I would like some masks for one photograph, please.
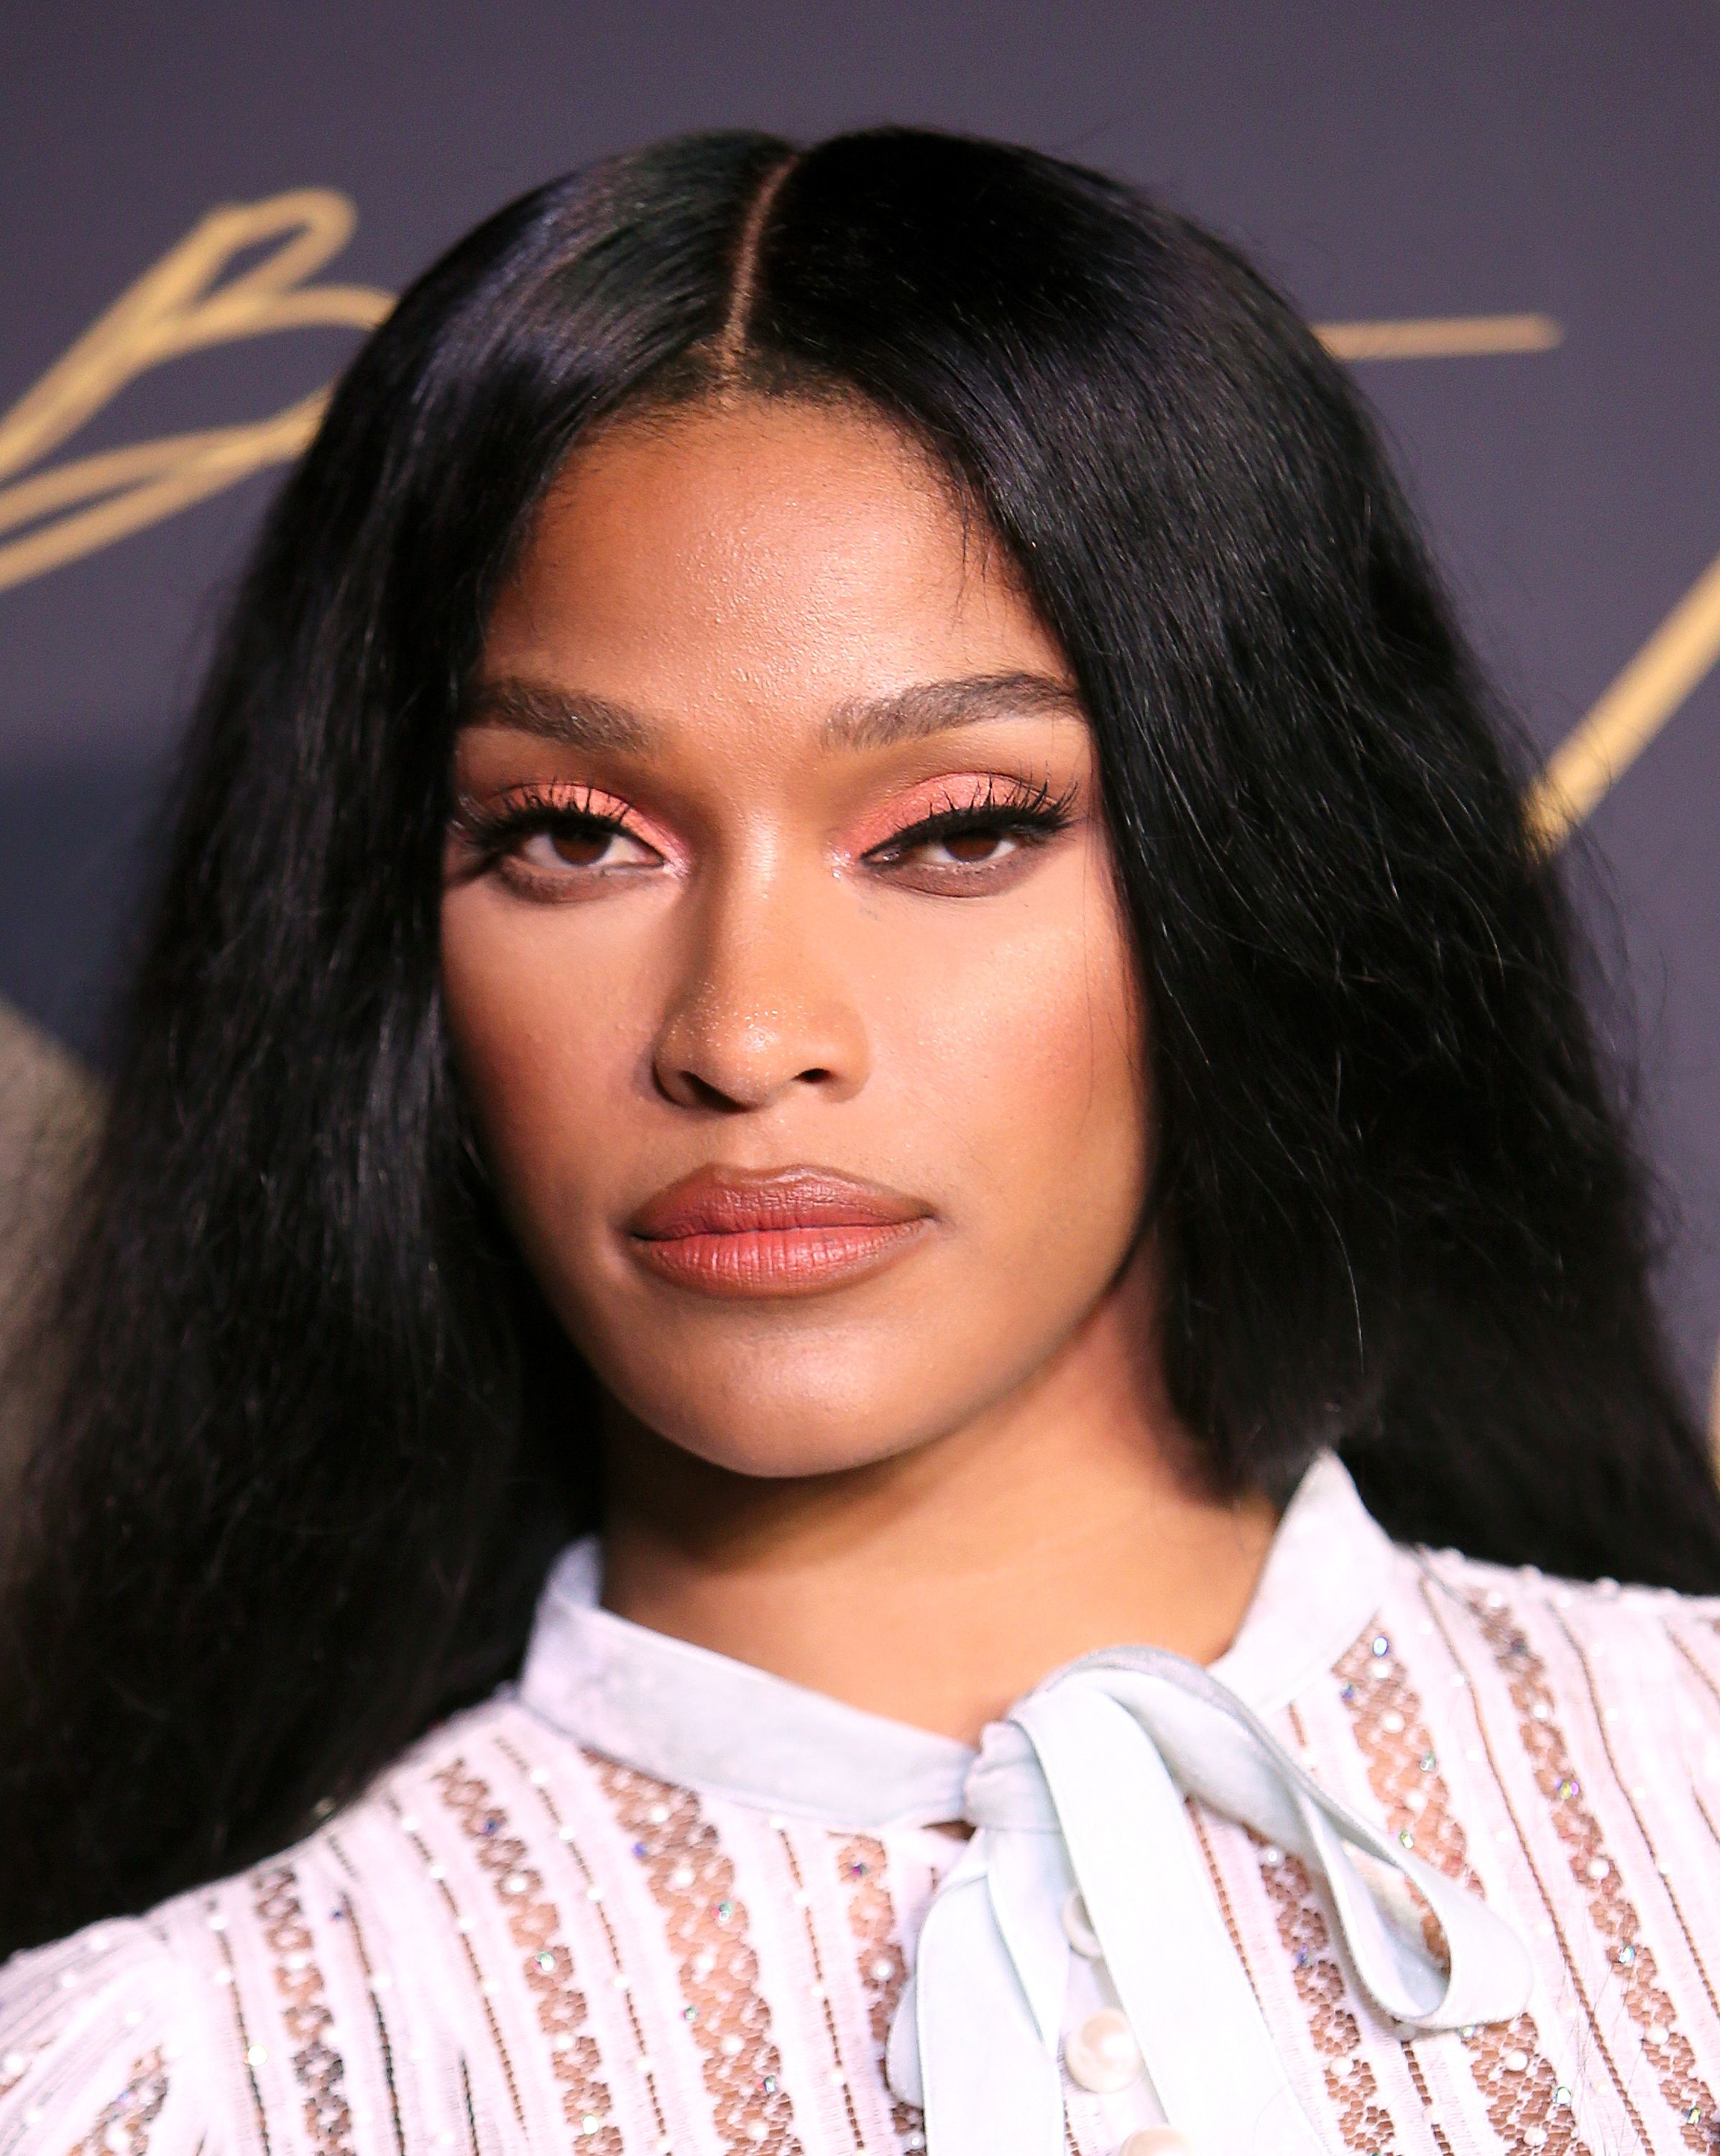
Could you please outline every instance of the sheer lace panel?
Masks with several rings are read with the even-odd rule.
[[[718,2133],[735,2156],[803,2156],[748,1930],[747,1913],[735,1892],[733,1866],[695,1794],[611,1763],[596,1760],[594,1767],[658,1904],[679,1969],[684,2003],[680,2010],[701,2056],[704,2077]]]

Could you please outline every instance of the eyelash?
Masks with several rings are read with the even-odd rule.
[[[1031,844],[1042,843],[1069,826],[1076,793],[1072,787],[1055,797],[1045,783],[988,777],[984,794],[971,801],[952,802],[909,824],[868,851],[864,859],[874,862],[902,858],[921,845],[973,831],[989,830]]]
[[[490,808],[466,798],[457,803],[453,820],[456,831],[489,867],[527,839],[556,829],[603,830],[632,837],[624,819],[589,807],[593,794],[588,788],[549,788],[521,787],[502,805]]]
[[[885,865],[904,860],[919,847],[970,833],[990,831],[1031,846],[1044,843],[1069,826],[1077,790],[1073,786],[1055,795],[1045,783],[988,776],[983,793],[968,801],[952,800],[905,826],[861,856],[865,861]],[[603,831],[636,838],[624,819],[591,807],[592,790],[525,787],[501,806],[489,807],[467,798],[458,802],[453,819],[455,829],[486,870],[498,865],[527,840],[543,833],[558,830]]]

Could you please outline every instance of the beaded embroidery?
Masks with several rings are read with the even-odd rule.
[[[1615,1863],[1606,1853],[1599,1825],[1586,1802],[1563,1735],[1554,1716],[1555,1702],[1544,1664],[1498,1596],[1472,1594],[1466,1599],[1517,1711],[1519,1735],[1571,1871],[1618,1979],[1621,1994],[1666,2102],[1678,2117],[1681,2137],[1694,2156],[1712,2156],[1720,2143],[1720,2119],[1687,2038],[1676,2025],[1673,2003],[1659,1984],[1656,1960]]]
[[[1336,1671],[1374,1797],[1384,1808],[1389,1829],[1443,1873],[1479,1895],[1482,1884],[1468,1861],[1466,1835],[1451,1805],[1418,1695],[1394,1651],[1376,1656],[1370,1642],[1361,1642],[1338,1662]],[[1507,2025],[1476,2028],[1463,2039],[1472,2076],[1492,2128],[1507,2147],[1556,2156],[1588,2156],[1552,2064],[1545,2056],[1534,2020],[1526,2012]],[[1430,1910],[1423,1916],[1431,1948],[1439,1933]]]
[[[151,2129],[164,2106],[170,2086],[161,2052],[153,2051],[133,2063],[128,2082],[100,2113],[85,2138],[68,2152],[68,2156],[146,2156]]]
[[[858,1951],[860,1972],[879,2071],[882,2074],[889,2033],[907,1976],[906,1959],[896,1938],[895,1913],[886,1878],[886,1854],[882,1844],[870,1836],[854,1836],[839,1843],[835,1854],[836,1876],[845,1893],[850,1928]],[[891,2113],[897,2136],[905,2149],[917,2150],[925,2145],[919,2111],[893,2097]]]
[[[1327,1920],[1314,1894],[1306,1868],[1296,1856],[1269,1847],[1260,1854],[1260,1876],[1274,1908],[1279,1937],[1291,1958],[1293,1980],[1317,2047],[1326,2060],[1322,2076],[1346,2145],[1360,2156],[1383,2156],[1396,2148],[1396,2129],[1380,2096],[1376,2076],[1363,2050],[1360,2027],[1348,2002],[1345,1974],[1332,1948]]]
[[[511,1830],[507,1814],[493,1802],[487,1785],[457,1758],[430,1777],[458,1820],[506,1913],[509,1937],[523,1958],[519,1967],[535,2006],[539,2029],[549,2042],[552,2074],[562,2087],[562,2116],[594,2156],[621,2156],[623,2142],[612,2118],[597,2046],[588,2027],[587,2001],[574,1979],[572,1956],[561,1933],[560,1918],[523,1840]]]
[[[274,1981],[282,2003],[282,2019],[295,2048],[292,2055],[293,2074],[303,2094],[305,2131],[319,2156],[352,2156],[350,2112],[343,2092],[344,2061],[328,2041],[334,2020],[325,1996],[322,1976],[311,1953],[314,1943],[297,1892],[295,1876],[290,1866],[276,1865],[253,1876],[253,1903],[273,1959]]]
[[[693,1794],[607,1761],[592,1762],[662,1913],[681,1978],[684,2020],[701,2056],[704,2079],[719,2134],[736,2156],[803,2156],[747,1932],[747,1911],[735,1893],[732,1866]]]

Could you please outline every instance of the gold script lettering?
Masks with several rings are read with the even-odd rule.
[[[1481,357],[1539,352],[1554,349],[1563,340],[1563,326],[1545,314],[1523,314],[1343,322],[1315,326],[1315,333],[1336,358],[1347,362]]]
[[[1720,557],[1716,557],[1559,747],[1531,789],[1525,808],[1533,836],[1543,850],[1553,851],[1588,815],[1687,701],[1720,659]]]
[[[394,304],[391,294],[362,286],[310,284],[306,281],[347,243],[357,222],[352,203],[332,190],[305,189],[215,209],[130,288],[0,421],[0,589],[25,582],[158,521],[267,466],[292,459],[311,438],[327,398],[322,389],[259,421],[159,438],[39,469],[44,460],[137,376],[188,352],[312,325],[372,328]],[[225,275],[240,254],[275,242],[269,253],[232,275]]]

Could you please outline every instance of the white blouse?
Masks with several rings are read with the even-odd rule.
[[[1717,2155],[1720,2128],[1720,1601],[1561,1582],[1391,1545],[1331,1457],[1312,1468],[1283,1521],[1241,1633],[1212,1671],[1139,1649],[1090,1657],[1049,1679],[988,1733],[981,1752],[865,1714],[601,1611],[595,1548],[569,1550],[549,1584],[521,1684],[443,1727],[306,1840],[254,1871],[16,1958],[0,1971],[0,2156],[520,2155],[573,2148],[605,2156],[1112,2156],[1193,2146],[1210,2156],[1498,2156]]]

